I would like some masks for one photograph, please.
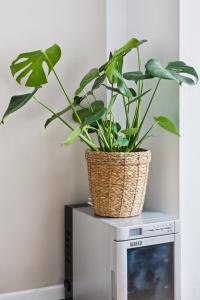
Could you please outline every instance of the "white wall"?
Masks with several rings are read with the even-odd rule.
[[[200,277],[199,273],[200,263],[200,238],[199,213],[200,209],[199,182],[199,175],[200,163],[199,159],[200,149],[199,132],[200,96],[200,84],[194,87],[185,87],[180,90],[180,130],[181,134],[180,145],[180,215],[182,223],[182,300],[195,299],[195,300],[200,298]],[[200,24],[199,14],[200,4],[198,0],[193,0],[192,3],[186,0],[180,0],[180,59],[188,62],[196,68],[198,73],[200,73],[200,60],[199,56],[200,50],[200,44],[198,36],[198,32]]]
[[[141,55],[143,64],[150,58],[156,58],[164,65],[173,60],[178,59],[179,44],[178,17],[179,13],[178,0],[153,0],[149,1],[141,0],[128,0],[127,11],[127,33],[128,37],[135,36],[141,39],[148,39],[147,43],[141,46]],[[178,208],[179,194],[178,185],[179,181],[178,172],[178,138],[170,134],[159,128],[157,128],[151,133],[155,136],[144,145],[152,150],[152,162],[150,168],[150,175],[148,185],[146,200],[146,208],[163,211],[169,213],[178,214]],[[161,81],[161,85],[150,112],[148,120],[148,128],[152,122],[152,117],[160,115],[165,115],[172,119],[178,125],[179,112],[178,111],[178,86],[175,82]],[[155,86],[155,82],[149,81],[146,85],[145,89],[151,88]],[[134,57],[130,57],[129,68],[131,68]],[[150,98],[146,97],[144,101],[146,101]]]
[[[164,66],[169,61],[178,59],[179,51],[179,4],[178,0],[153,0],[149,1],[143,0],[108,0],[109,4],[107,14],[107,39],[109,38],[107,45],[107,52],[111,49],[118,47],[128,39],[132,37],[136,37],[140,39],[147,39],[149,42],[141,46],[141,55],[143,66],[149,58],[157,58]],[[145,147],[152,150],[152,162],[150,168],[150,175],[148,185],[146,200],[146,208],[155,210],[159,210],[173,214],[178,215],[179,195],[179,176],[178,172],[179,168],[178,158],[179,144],[178,138],[158,128],[154,130],[155,137],[145,144]],[[147,124],[150,125],[153,116],[165,115],[172,119],[178,126],[179,120],[179,100],[178,87],[176,83],[172,82],[163,81],[151,110]],[[132,70],[136,65],[136,54],[129,56],[126,66],[127,70]],[[118,101],[116,111],[121,122],[123,107]],[[155,86],[155,82],[146,82],[146,89],[151,88]],[[116,10],[112,9],[116,2]],[[121,17],[118,16],[122,12]]]
[[[59,146],[69,132],[63,125],[56,122],[46,130],[42,127],[45,121],[50,115],[34,103],[31,103],[11,117],[4,126],[0,126],[1,145],[0,150],[0,164],[1,168],[0,177],[0,293],[51,285],[63,282],[64,256],[64,244],[63,207],[65,203],[86,201],[88,193],[86,167],[84,156],[84,148],[81,144],[72,146],[68,148]],[[20,52],[44,49],[56,42],[62,47],[62,60],[57,67],[57,70],[70,93],[74,91],[83,75],[91,68],[104,62],[106,57],[106,1],[90,0],[50,0],[36,1],[24,0],[14,1],[8,0],[2,2],[0,13],[0,38],[1,42],[0,63],[0,110],[2,114],[13,94],[24,92],[11,76],[9,66],[11,62]],[[51,75],[50,84],[40,92],[42,100],[56,109],[62,109],[66,103]]]

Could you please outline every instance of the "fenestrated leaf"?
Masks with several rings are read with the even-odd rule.
[[[170,70],[171,73],[178,79],[180,83],[184,82],[190,85],[193,85],[197,83],[199,78],[198,79],[198,75],[196,71],[193,67],[189,66],[188,66],[182,61],[176,61],[168,63],[166,69]],[[184,75],[191,75],[195,80],[187,76]]]
[[[96,113],[100,111],[104,106],[104,102],[100,100],[96,101],[91,103],[91,107],[89,108],[83,108],[79,110],[76,111],[81,121],[81,122],[85,122],[85,119],[90,116],[94,115],[94,113]],[[72,115],[73,120],[76,122],[78,122],[77,118],[74,112]]]
[[[33,92],[31,93],[20,95],[13,96],[11,99],[7,109],[6,110],[1,121],[2,125],[4,122],[4,121],[8,116],[22,107],[29,101],[30,101],[34,94],[37,92],[38,88],[35,88]]]
[[[75,95],[79,95],[87,85],[91,82],[96,78],[99,76],[99,70],[96,68],[94,68],[90,70],[83,78],[80,83],[80,85],[78,89],[76,90]]]
[[[119,135],[117,139],[114,143],[113,146],[116,146],[123,147],[127,146],[129,142],[125,137],[120,136]]]
[[[153,76],[147,73],[144,74],[140,71],[135,71],[131,72],[127,72],[123,74],[123,77],[127,80],[131,80],[137,83],[140,80],[152,79],[153,77]]]
[[[177,73],[173,71],[170,71],[172,75],[176,78],[180,85],[184,82],[185,83],[189,85],[194,85],[196,84],[194,80],[190,78]]]
[[[80,126],[79,126],[73,130],[69,135],[65,141],[62,143],[65,145],[69,145],[73,143],[80,135],[82,131],[82,127]]]
[[[89,125],[96,122],[97,121],[98,121],[106,114],[107,110],[107,109],[103,107],[101,110],[95,113],[94,113],[91,115],[85,118],[85,124],[88,124]]]
[[[146,64],[145,67],[148,75],[149,74],[153,76],[161,79],[174,80],[178,81],[172,74],[169,70],[165,69],[158,61],[154,59],[150,59]]]
[[[195,85],[198,81],[198,75],[196,71],[193,67],[187,66],[184,62],[180,61],[170,62],[165,69],[157,60],[153,59],[152,59],[148,61],[146,65],[145,64],[147,74],[151,74],[154,77],[160,78],[161,79],[174,80],[178,82],[180,84],[184,82],[190,85]],[[195,78],[193,79],[185,75],[193,76]]]
[[[105,80],[106,76],[104,73],[103,75],[99,76],[94,82],[93,87],[92,85],[92,90],[97,89],[100,87]]]
[[[150,89],[146,91],[141,94],[139,95],[141,96],[138,96],[133,99],[127,103],[125,104],[128,105],[129,105],[134,102],[138,100],[139,99],[140,99],[145,95],[151,91],[151,89]]]
[[[113,56],[113,57],[126,53],[130,52],[131,50],[138,47],[145,42],[147,42],[147,40],[143,40],[139,41],[139,40],[135,38],[131,38],[128,42],[124,43],[126,44],[124,45],[120,48],[114,51]]]
[[[164,116],[157,116],[159,117],[154,117],[154,119],[159,126],[170,132],[174,134],[179,135],[179,133],[174,123],[168,118]]]
[[[123,130],[120,131],[123,133],[127,136],[131,136],[136,134],[138,130],[138,128],[127,128]]]
[[[25,53],[20,54],[12,63],[10,67],[13,77],[17,76],[16,77],[16,80],[19,84],[23,78],[26,78],[25,85],[26,86],[33,87],[37,87],[47,83],[47,76],[52,70],[52,69],[59,60],[61,56],[61,50],[59,46],[55,44],[49,48],[44,52],[41,50]],[[46,74],[43,65],[44,62],[47,65],[48,69],[48,74]]]

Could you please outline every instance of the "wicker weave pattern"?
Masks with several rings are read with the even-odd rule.
[[[88,167],[89,186],[94,210],[97,215],[112,217],[126,217],[135,216],[141,214],[143,207],[149,169],[149,164],[151,160],[151,152],[142,150],[139,152],[128,153],[124,152],[115,152],[111,153],[105,152],[93,152],[87,149],[86,154],[85,153]]]

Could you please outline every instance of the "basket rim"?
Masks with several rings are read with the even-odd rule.
[[[94,151],[90,149],[86,149],[85,153],[93,153],[97,155],[105,154],[110,155],[120,155],[124,154],[125,155],[130,155],[128,156],[132,155],[134,156],[135,154],[150,153],[151,153],[151,150],[142,148],[138,148],[139,151],[129,152],[122,152],[124,151],[118,152],[114,152],[98,151]]]

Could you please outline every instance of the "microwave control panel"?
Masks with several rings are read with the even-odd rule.
[[[132,239],[136,238],[147,237],[163,235],[172,234],[175,232],[174,223],[173,221],[168,221],[170,222],[164,222],[152,224],[144,224],[143,226],[139,227],[130,228],[129,231],[129,238]]]

